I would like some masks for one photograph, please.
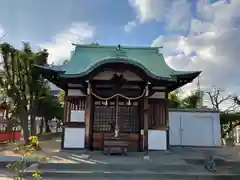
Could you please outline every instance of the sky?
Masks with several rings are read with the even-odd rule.
[[[49,63],[60,63],[63,59],[68,59],[73,48],[71,42],[82,44],[87,43],[96,42],[106,45],[115,45],[119,44],[124,45],[164,47],[160,51],[164,56],[166,61],[172,68],[182,70],[202,70],[200,81],[202,89],[208,89],[214,86],[218,87],[229,93],[235,93],[240,92],[239,70],[240,58],[239,52],[240,44],[240,0],[66,0],[26,0],[22,1],[18,0],[1,0],[0,5],[0,36],[8,33],[3,39],[20,49],[23,41],[30,42],[34,49],[45,48],[49,50]],[[196,82],[185,86],[189,89],[196,87]]]

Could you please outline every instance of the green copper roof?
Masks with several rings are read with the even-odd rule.
[[[162,78],[173,79],[177,76],[180,75],[196,74],[196,76],[201,72],[193,72],[177,71],[173,69],[167,65],[162,54],[158,52],[159,48],[147,47],[128,47],[112,46],[90,45],[76,45],[75,49],[69,62],[66,64],[59,66],[47,67],[43,69],[50,69],[54,71],[59,71],[61,77],[80,77],[88,74],[97,67],[103,64],[108,63],[120,62],[134,65],[140,68],[146,72],[150,76],[154,78]]]

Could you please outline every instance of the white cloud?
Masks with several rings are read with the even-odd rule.
[[[4,31],[0,26],[0,38],[1,36],[2,38]]]
[[[140,22],[144,22],[153,20],[157,20],[161,21],[165,15],[166,7],[168,3],[167,0],[129,0],[130,7],[131,6],[132,6],[136,12],[137,16],[137,18]]]
[[[199,18],[203,20],[212,20],[214,16],[212,8],[212,6],[213,5],[209,4],[209,0],[198,0],[197,3],[196,13]]]
[[[136,28],[137,22],[135,21],[131,21],[127,23],[128,24],[124,26],[124,30],[127,32],[131,31],[135,26]]]
[[[2,39],[2,37],[3,37],[5,32],[2,26],[0,24],[0,43]]]
[[[240,43],[240,15],[239,11],[240,7],[240,0],[233,0],[227,5],[224,0],[220,1],[211,5],[204,3],[200,0],[203,4],[198,6],[198,15],[202,17],[202,21],[195,19],[191,20],[190,32],[187,37],[179,36],[160,36],[151,44],[154,46],[161,46],[165,47],[161,50],[165,56],[169,65],[175,68],[183,70],[202,70],[201,81],[202,88],[208,89],[215,85],[221,88],[227,88],[228,92],[235,93],[239,92],[240,86],[240,73],[239,69],[240,65],[240,55],[239,51]],[[196,87],[196,82],[185,87],[190,88]]]
[[[166,29],[171,31],[172,30],[186,31],[189,27],[191,20],[192,13],[191,12],[191,5],[188,0],[174,0],[172,4],[170,8],[169,8],[165,18],[166,28]]]
[[[140,23],[144,23],[150,21],[155,21],[164,22],[166,26],[165,26],[167,30],[171,30],[176,31],[181,30],[186,31],[190,24],[191,12],[190,1],[188,0],[171,0],[173,1],[167,0],[129,0],[129,3],[131,7],[135,10],[136,14],[136,18],[139,22]]]
[[[47,49],[49,53],[49,57],[48,62],[51,63],[55,63],[69,58],[70,54],[73,49],[73,47],[71,43],[76,43],[83,44],[90,40],[94,35],[95,31],[94,27],[85,22],[80,22],[82,23],[74,23],[67,28],[62,31],[58,33],[57,33],[55,37],[53,37],[51,42],[47,42],[40,44],[41,49],[42,48],[46,48]]]
[[[3,40],[3,37],[5,32],[3,28],[2,28],[0,24],[0,44]],[[0,63],[4,61],[3,60],[1,52],[0,53]],[[0,70],[4,69],[3,68],[2,64],[1,66],[0,64]]]

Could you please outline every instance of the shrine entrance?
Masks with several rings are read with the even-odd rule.
[[[64,105],[63,132],[61,147],[63,149],[81,149],[85,148],[89,149],[100,150],[110,149],[115,150],[116,146],[128,151],[145,151],[149,150],[148,143],[157,144],[150,150],[167,150],[169,143],[168,100],[168,93],[194,80],[202,72],[198,71],[178,71],[171,68],[165,61],[163,55],[158,47],[132,47],[122,46],[86,45],[74,44],[75,48],[69,61],[65,65],[47,66],[34,65],[34,70],[42,75],[46,79],[65,91]]]
[[[96,99],[94,101],[93,113],[92,124],[92,150],[102,150],[104,147],[104,137],[108,136],[112,137],[116,136],[116,128],[118,131],[118,136],[126,139],[127,147],[128,151],[137,151],[141,150],[141,137],[140,132],[143,125],[140,110],[140,105],[141,100],[136,100],[130,101],[120,97],[116,96],[115,98],[108,101],[103,101]]]

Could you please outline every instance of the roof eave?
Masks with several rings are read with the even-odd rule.
[[[64,70],[62,70],[59,68],[60,66],[57,68],[57,65],[56,67],[50,66],[45,66],[37,65],[33,65],[33,67],[39,70],[41,74],[41,71],[47,71],[60,72],[61,73],[62,72],[63,74]]]
[[[181,74],[176,74],[172,77],[177,77],[177,81],[178,79],[177,83],[176,83],[172,85],[168,88],[170,91],[174,91],[174,90],[187,84],[190,83],[201,74],[202,71],[195,71],[193,72],[188,72]]]
[[[138,67],[139,68],[144,72],[145,72],[147,76],[154,80],[159,81],[168,81],[175,82],[177,81],[177,77],[175,76],[163,77],[165,76],[158,76],[153,73],[146,68],[146,67],[135,61],[125,57],[108,57],[103,60],[96,63],[90,67],[86,70],[80,73],[74,74],[61,73],[60,76],[60,77],[65,78],[75,78],[88,77],[88,75],[92,73],[96,68],[98,68],[103,65],[109,63],[122,63],[127,64]]]
[[[44,78],[56,85],[57,87],[62,88],[63,88],[62,83],[61,85],[61,80],[58,78],[60,78],[60,74],[62,74],[65,72],[59,69],[54,69],[54,67],[49,66],[45,66],[33,65],[33,66],[37,72],[41,74]],[[56,80],[52,77],[57,77],[58,79]]]
[[[179,80],[191,80],[192,81],[193,80],[200,75],[202,71],[194,71],[190,72],[186,72],[176,73],[170,76],[175,77]]]

